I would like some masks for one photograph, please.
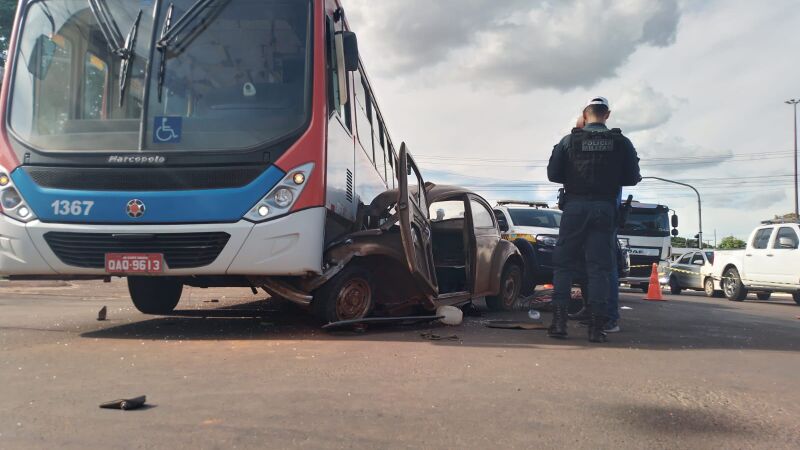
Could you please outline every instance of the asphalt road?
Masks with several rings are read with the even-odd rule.
[[[588,345],[584,330],[571,326],[572,338],[563,342],[549,340],[542,331],[495,330],[484,327],[487,319],[527,317],[524,313],[469,318],[462,326],[450,328],[425,326],[373,329],[364,334],[320,332],[305,316],[240,290],[186,290],[177,316],[166,318],[145,317],[132,309],[122,283],[0,284],[0,449],[67,448],[501,448],[715,448],[800,448],[800,319],[800,307],[785,296],[770,301],[737,303],[695,296],[668,297],[669,303],[645,303],[634,292],[623,295],[623,331],[608,345]],[[100,402],[146,393],[149,407],[129,412],[98,409]],[[456,341],[424,341],[419,333],[430,330],[442,336],[457,335]],[[107,306],[109,321],[97,322],[97,310]]]

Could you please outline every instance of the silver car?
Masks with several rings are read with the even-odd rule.
[[[673,295],[679,295],[684,289],[689,290],[704,291],[708,297],[722,297],[722,292],[714,289],[714,285],[712,275],[712,268],[714,261],[714,252],[709,250],[684,253],[681,257],[671,264],[671,271],[669,281],[670,290]]]

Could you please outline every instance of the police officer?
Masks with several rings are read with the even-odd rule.
[[[591,310],[589,342],[606,342],[607,338],[603,329],[606,323],[607,303],[609,280],[614,264],[614,234],[617,221],[619,192],[623,186],[634,186],[641,181],[638,155],[632,143],[617,129],[609,130],[605,124],[610,115],[609,103],[605,97],[593,97],[584,108],[585,127],[575,129],[555,146],[548,167],[548,177],[550,181],[563,184],[565,189],[561,206],[563,211],[558,240],[554,255],[554,288],[553,301],[555,308],[553,321],[548,330],[548,336],[562,339],[567,337],[567,309],[575,272],[585,265],[588,276],[589,303]]]

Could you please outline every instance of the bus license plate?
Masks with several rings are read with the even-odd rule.
[[[116,253],[107,253],[105,259],[105,269],[107,273],[114,274],[147,274],[162,273],[164,270],[163,254],[138,254]]]

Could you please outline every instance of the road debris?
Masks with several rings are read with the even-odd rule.
[[[141,396],[128,399],[120,399],[100,404],[100,408],[107,409],[133,410],[138,409],[144,406],[146,402],[146,396]]]
[[[437,320],[443,319],[444,315],[436,315],[434,316],[415,316],[393,317],[376,317],[342,321],[330,323],[322,327],[322,329],[327,330],[335,329],[358,325],[377,324],[390,324],[394,323],[401,324],[408,324],[424,322],[431,322]]]
[[[460,341],[461,339],[456,335],[442,336],[434,333],[430,331],[420,333],[420,336],[422,339],[434,341]]]
[[[523,321],[501,320],[493,320],[485,323],[485,326],[491,328],[505,329],[528,330],[546,330],[548,327],[544,324],[535,322]]]
[[[107,308],[108,307],[104,306],[98,311],[97,321],[103,321],[107,320]]]
[[[436,311],[436,315],[442,317],[439,319],[442,324],[450,326],[456,326],[460,325],[463,321],[464,314],[459,308],[451,306],[439,306]]]

